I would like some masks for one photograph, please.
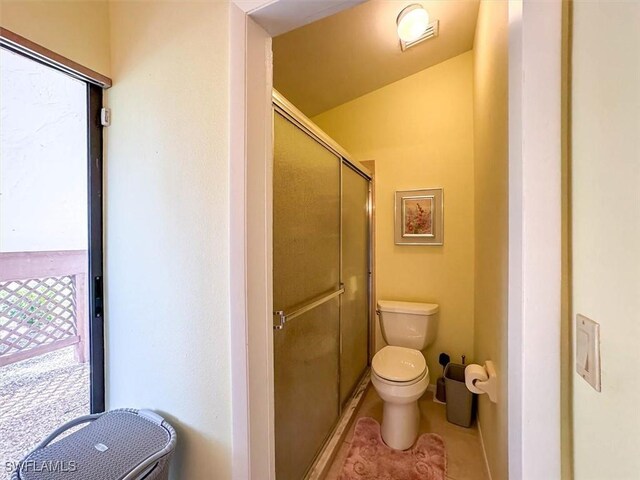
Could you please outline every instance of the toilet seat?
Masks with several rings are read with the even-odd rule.
[[[391,387],[395,387],[400,388],[405,387],[409,387],[419,383],[426,377],[428,378],[428,369],[425,370],[422,375],[411,381],[401,382],[388,380],[376,374],[376,372],[372,370],[372,379],[376,379],[378,383],[390,386]]]
[[[386,383],[388,382],[395,385],[409,385],[417,382],[426,375],[428,371],[425,359],[421,352],[417,350],[403,347],[393,346],[384,346],[374,357],[372,361],[372,369],[374,374]]]

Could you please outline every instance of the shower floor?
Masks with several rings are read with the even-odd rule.
[[[447,478],[453,480],[489,480],[477,424],[470,428],[459,427],[446,421],[446,405],[434,403],[432,392],[428,391],[419,401],[421,416],[420,434],[425,433],[437,433],[444,439],[447,455]],[[326,480],[337,480],[349,449],[356,420],[361,417],[372,417],[381,423],[383,403],[373,387],[370,385],[362,403],[358,410],[347,434],[326,476]]]

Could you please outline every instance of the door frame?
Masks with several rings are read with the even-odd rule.
[[[85,83],[86,91],[87,123],[87,151],[88,251],[88,271],[87,280],[88,310],[87,315],[88,323],[90,370],[90,413],[97,413],[105,411],[105,376],[103,290],[103,175],[103,128],[101,118],[104,89],[111,87],[112,82],[110,78],[81,65],[5,28],[0,28],[0,47],[56,70]]]
[[[563,9],[561,1],[543,2],[525,2],[509,1],[509,262],[508,329],[508,418],[509,478],[521,479],[561,478],[561,352],[562,200],[562,81]]]
[[[509,1],[509,218],[508,419],[509,477],[515,479],[560,478],[560,289],[561,267],[561,87],[562,2]],[[230,5],[230,66],[231,258],[231,342],[233,425],[233,477],[275,479],[273,387],[271,213],[272,197],[271,182],[273,141],[271,112],[272,66],[271,35],[266,31],[286,22],[289,29],[304,25],[311,17],[308,10],[301,12],[285,8],[287,0],[236,1]],[[312,2],[319,11],[331,7],[332,14],[354,3],[345,3],[338,10],[334,1]]]
[[[89,235],[88,242],[88,293],[89,297],[88,306],[90,349],[90,380],[91,384],[90,403],[91,414],[105,412],[105,356],[104,333],[104,292],[103,259],[104,253],[103,242],[103,128],[101,121],[101,113],[103,102],[103,88],[92,84],[87,84],[88,124],[88,199],[89,203],[88,228]]]

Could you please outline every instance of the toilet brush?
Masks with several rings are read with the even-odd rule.
[[[446,403],[446,396],[444,374],[444,370],[446,366],[450,361],[450,357],[445,353],[441,353],[439,356],[439,362],[443,369],[443,376],[437,379],[436,388],[436,393],[434,401],[441,403]]]

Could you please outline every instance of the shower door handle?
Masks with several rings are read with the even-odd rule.
[[[286,312],[281,310],[274,312],[274,329],[279,330],[283,329],[286,323],[291,320],[343,294],[345,290],[343,285],[341,284],[339,289],[331,293],[319,297],[290,312]]]

